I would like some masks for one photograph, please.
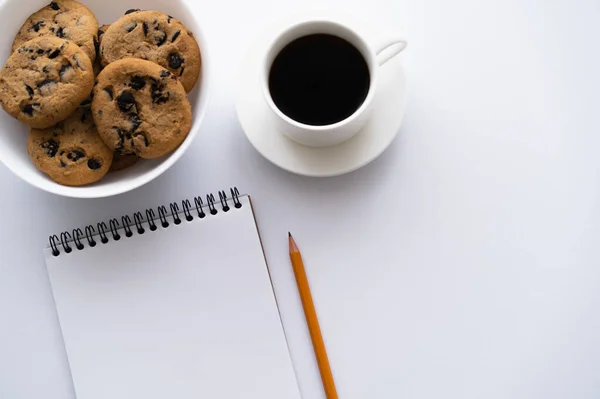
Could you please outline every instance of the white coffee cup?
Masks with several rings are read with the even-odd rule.
[[[344,142],[358,133],[370,115],[380,67],[403,50],[407,44],[406,40],[399,38],[386,39],[377,45],[371,46],[356,32],[349,27],[338,22],[327,20],[312,20],[299,23],[286,29],[278,35],[268,48],[265,59],[261,81],[262,91],[279,130],[291,139],[306,146],[321,147],[334,145]],[[269,76],[271,67],[275,58],[283,48],[296,39],[312,34],[328,34],[337,36],[347,41],[360,51],[368,66],[370,77],[370,85],[366,98],[360,107],[351,115],[345,119],[329,125],[310,125],[299,122],[291,118],[282,112],[273,101],[269,88]]]

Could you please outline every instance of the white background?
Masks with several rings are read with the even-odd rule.
[[[405,33],[410,44],[403,56],[410,88],[407,114],[398,138],[381,158],[357,172],[337,178],[318,179],[295,176],[275,168],[254,151],[245,138],[235,117],[233,78],[249,42],[264,23],[266,10],[278,16],[299,5],[291,0],[195,1],[196,13],[211,45],[215,70],[211,105],[199,136],[184,157],[159,179],[129,194],[103,200],[76,200],[57,197],[31,188],[0,167],[0,398],[70,398],[71,386],[41,249],[49,234],[114,216],[235,185],[252,195],[304,398],[323,398],[319,379],[287,255],[287,231],[291,229],[301,247],[341,398],[600,398],[600,196],[600,124],[597,116],[600,109],[600,3],[596,0],[480,0],[409,0],[329,1],[338,6],[380,16],[372,23]]]

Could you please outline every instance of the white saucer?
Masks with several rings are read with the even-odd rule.
[[[377,90],[374,98],[372,114],[361,131],[351,139],[339,145],[317,148],[304,146],[291,140],[276,129],[269,109],[261,92],[260,81],[262,61],[268,46],[282,27],[306,19],[306,15],[272,27],[261,34],[255,42],[242,63],[237,83],[236,102],[237,113],[242,127],[248,139],[258,152],[275,165],[295,174],[318,177],[336,176],[357,170],[377,158],[391,143],[398,133],[403,119],[407,97],[406,77],[400,59],[402,55],[397,56],[381,67]],[[351,27],[369,41],[378,38],[377,34],[365,24],[336,14],[337,19]],[[323,16],[322,11],[317,16]]]

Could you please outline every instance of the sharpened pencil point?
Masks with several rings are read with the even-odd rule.
[[[299,252],[298,248],[293,237],[289,231],[288,233],[289,249],[290,253],[297,252]]]

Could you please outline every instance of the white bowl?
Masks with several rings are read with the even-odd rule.
[[[208,105],[208,80],[210,76],[206,42],[203,34],[187,4],[181,0],[79,0],[94,12],[100,25],[112,23],[124,14],[126,10],[136,8],[163,12],[181,20],[194,35],[200,47],[202,58],[202,68],[201,77],[189,96],[192,107],[193,117],[190,134],[177,150],[165,157],[154,160],[146,160],[120,172],[110,173],[100,181],[88,186],[78,187],[63,186],[54,182],[36,168],[27,153],[27,140],[29,128],[11,117],[0,109],[0,161],[15,174],[32,185],[45,191],[64,196],[80,198],[96,198],[112,196],[132,190],[145,184],[162,174],[178,160],[187,149],[197,134]],[[50,2],[50,0],[0,0],[0,24],[4,33],[0,38],[0,67],[11,54],[12,41],[19,28],[30,15]]]

